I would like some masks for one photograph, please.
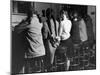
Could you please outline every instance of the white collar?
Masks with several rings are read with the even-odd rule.
[[[37,17],[37,15],[35,14],[31,15],[34,17]]]

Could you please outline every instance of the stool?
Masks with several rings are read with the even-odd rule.
[[[75,56],[79,56],[81,47],[80,44],[74,44],[74,52]]]
[[[71,64],[72,67],[73,65],[77,66],[81,63],[79,61],[80,59],[80,54],[84,54],[83,53],[84,52],[79,49],[81,49],[81,45],[79,44],[74,44],[74,55],[73,60]],[[80,53],[80,52],[81,52],[81,53]]]
[[[68,48],[66,47],[58,47],[55,53],[55,59],[54,63],[55,67],[55,71],[67,71],[68,70],[67,61],[68,60],[67,55],[66,53]]]
[[[31,59],[26,59],[25,68],[25,74],[35,73],[39,73],[44,72],[44,66],[43,57],[37,57],[33,59],[29,58]]]

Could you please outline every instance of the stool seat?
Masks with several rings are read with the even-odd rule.
[[[68,47],[63,46],[59,46],[56,50],[56,54],[57,52],[59,54],[60,52],[60,54],[68,52],[67,51]]]

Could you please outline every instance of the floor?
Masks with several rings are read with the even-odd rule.
[[[85,47],[82,48],[82,50],[80,47],[76,47],[74,51],[74,55],[75,53],[74,57],[71,58],[71,61],[69,71],[73,71],[82,70],[89,70],[96,69],[96,49],[94,46],[92,49],[88,47],[83,48]],[[63,68],[59,66],[58,69],[59,67],[58,71],[64,71],[60,69]]]
[[[80,46],[76,46],[74,50],[74,55],[70,60],[70,66],[68,71],[74,71],[85,70],[91,70],[96,69],[96,47],[94,44],[93,48],[85,47],[80,48]],[[52,69],[52,72],[58,72],[63,71],[67,71],[65,68],[66,68],[64,64],[60,64],[62,65],[57,65],[55,70],[55,65]],[[64,61],[65,60],[62,56],[62,60],[61,58],[60,61]],[[41,72],[37,72],[35,73],[39,73]]]

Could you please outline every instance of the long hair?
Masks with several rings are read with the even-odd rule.
[[[53,12],[53,9],[49,8],[46,10],[46,15],[48,19],[53,19],[54,23],[55,23],[56,20],[53,14],[54,10]]]
[[[51,32],[50,26],[51,22],[50,24],[50,19],[52,19],[54,23],[55,29],[56,27],[56,20],[53,14],[53,9],[49,8],[46,10],[47,22],[49,24],[49,28]]]
[[[26,14],[27,14],[26,22],[27,20],[30,24],[31,18],[33,15],[34,14],[38,15],[36,14],[38,14],[36,10],[35,12],[35,9],[32,7],[30,7],[27,12]]]
[[[50,8],[49,7],[46,11],[46,16],[47,18],[51,18],[51,16],[53,12],[54,11]]]
[[[67,10],[62,9],[60,12],[60,17],[64,14],[67,16],[65,17],[69,19],[69,15],[67,11]],[[62,19],[63,21],[63,18]]]

